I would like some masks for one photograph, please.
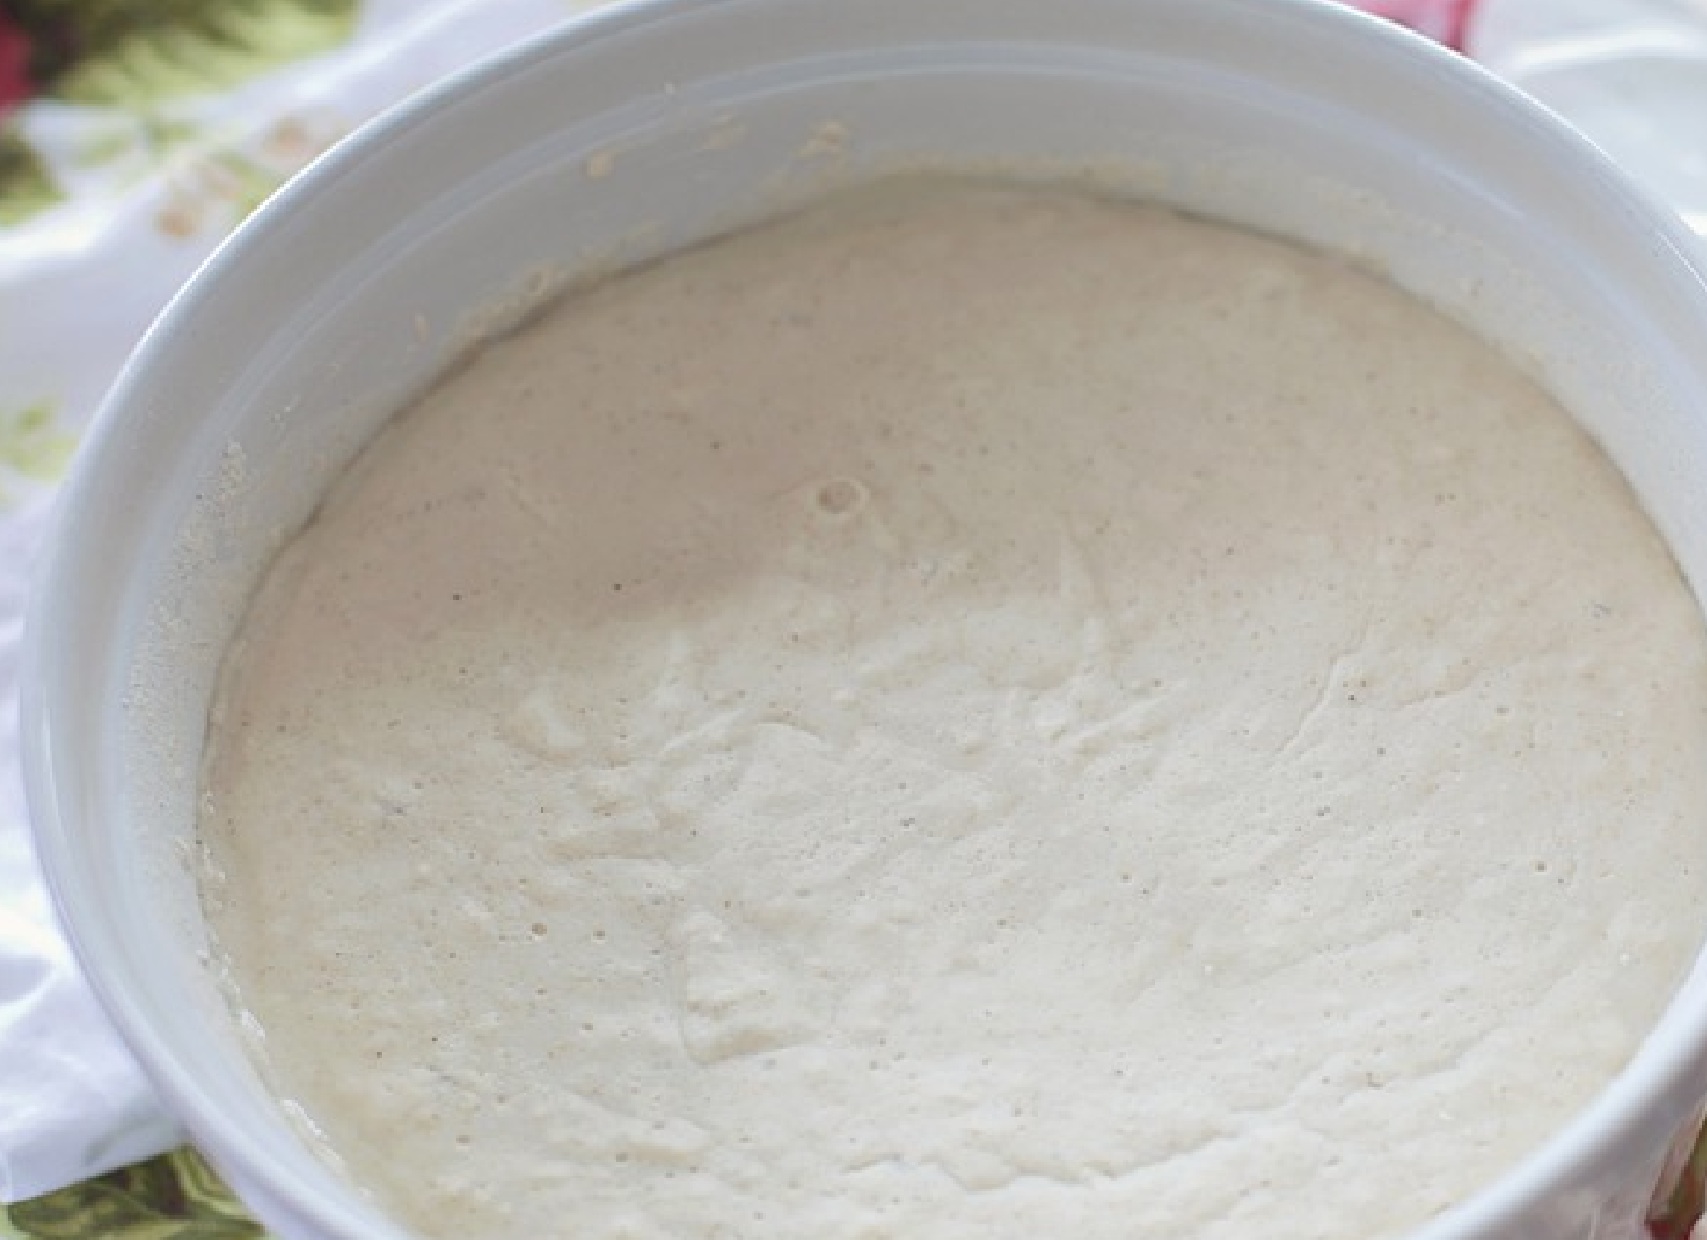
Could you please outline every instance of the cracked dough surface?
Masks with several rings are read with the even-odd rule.
[[[1538,389],[1466,333],[1365,273],[1267,240],[1160,212],[1040,190],[942,186],[888,191],[691,253],[577,296],[455,375],[381,436],[273,571],[226,670],[207,779],[208,909],[282,1090],[305,1105],[353,1176],[425,1235],[949,1240],[1394,1236],[1466,1196],[1562,1126],[1624,1063],[1671,993],[1699,939],[1707,775],[1707,641],[1674,565],[1606,460]]]

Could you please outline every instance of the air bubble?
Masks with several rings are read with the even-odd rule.
[[[825,481],[818,488],[815,495],[816,505],[822,513],[832,516],[848,516],[863,508],[869,498],[869,490],[857,479],[842,477]]]

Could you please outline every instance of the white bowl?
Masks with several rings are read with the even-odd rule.
[[[115,389],[78,460],[31,620],[24,708],[26,774],[40,854],[79,956],[106,1007],[170,1105],[261,1218],[286,1238],[403,1235],[308,1149],[259,1080],[209,967],[194,887],[196,779],[210,689],[225,644],[257,575],[354,450],[458,349],[571,271],[667,251],[837,179],[910,164],[1080,172],[1187,208],[1363,256],[1529,364],[1605,446],[1638,491],[1698,590],[1707,574],[1707,294],[1678,224],[1644,200],[1580,138],[1470,64],[1374,20],[1308,0],[658,0],[611,9],[483,66],[416,100],[339,147],[254,216],[161,318]],[[1707,1088],[1707,970],[1698,967],[1634,1061],[1576,1121],[1500,1182],[1421,1231],[1430,1240],[1633,1236],[1669,1146],[1694,1123]]]

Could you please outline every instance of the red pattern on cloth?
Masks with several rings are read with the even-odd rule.
[[[1459,51],[1463,51],[1476,0],[1350,0],[1357,6],[1406,26]]]
[[[32,82],[30,77],[31,43],[25,32],[1,11],[0,14],[0,118],[32,95]]]

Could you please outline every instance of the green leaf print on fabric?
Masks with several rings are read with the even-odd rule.
[[[264,1235],[263,1229],[245,1214],[235,1198],[199,1156],[187,1148],[8,1208],[6,1212],[12,1230],[29,1240],[247,1240]]]
[[[0,470],[13,475],[44,482],[57,480],[64,472],[76,443],[75,436],[56,424],[53,406],[45,401],[13,410],[0,409]]]
[[[30,75],[50,97],[76,103],[132,107],[174,97],[217,91],[237,84],[279,64],[330,49],[351,36],[359,6],[358,0],[9,0],[12,20],[29,33],[34,48]]]
[[[34,150],[12,127],[0,128],[0,227],[16,224],[59,202],[62,195]]]

